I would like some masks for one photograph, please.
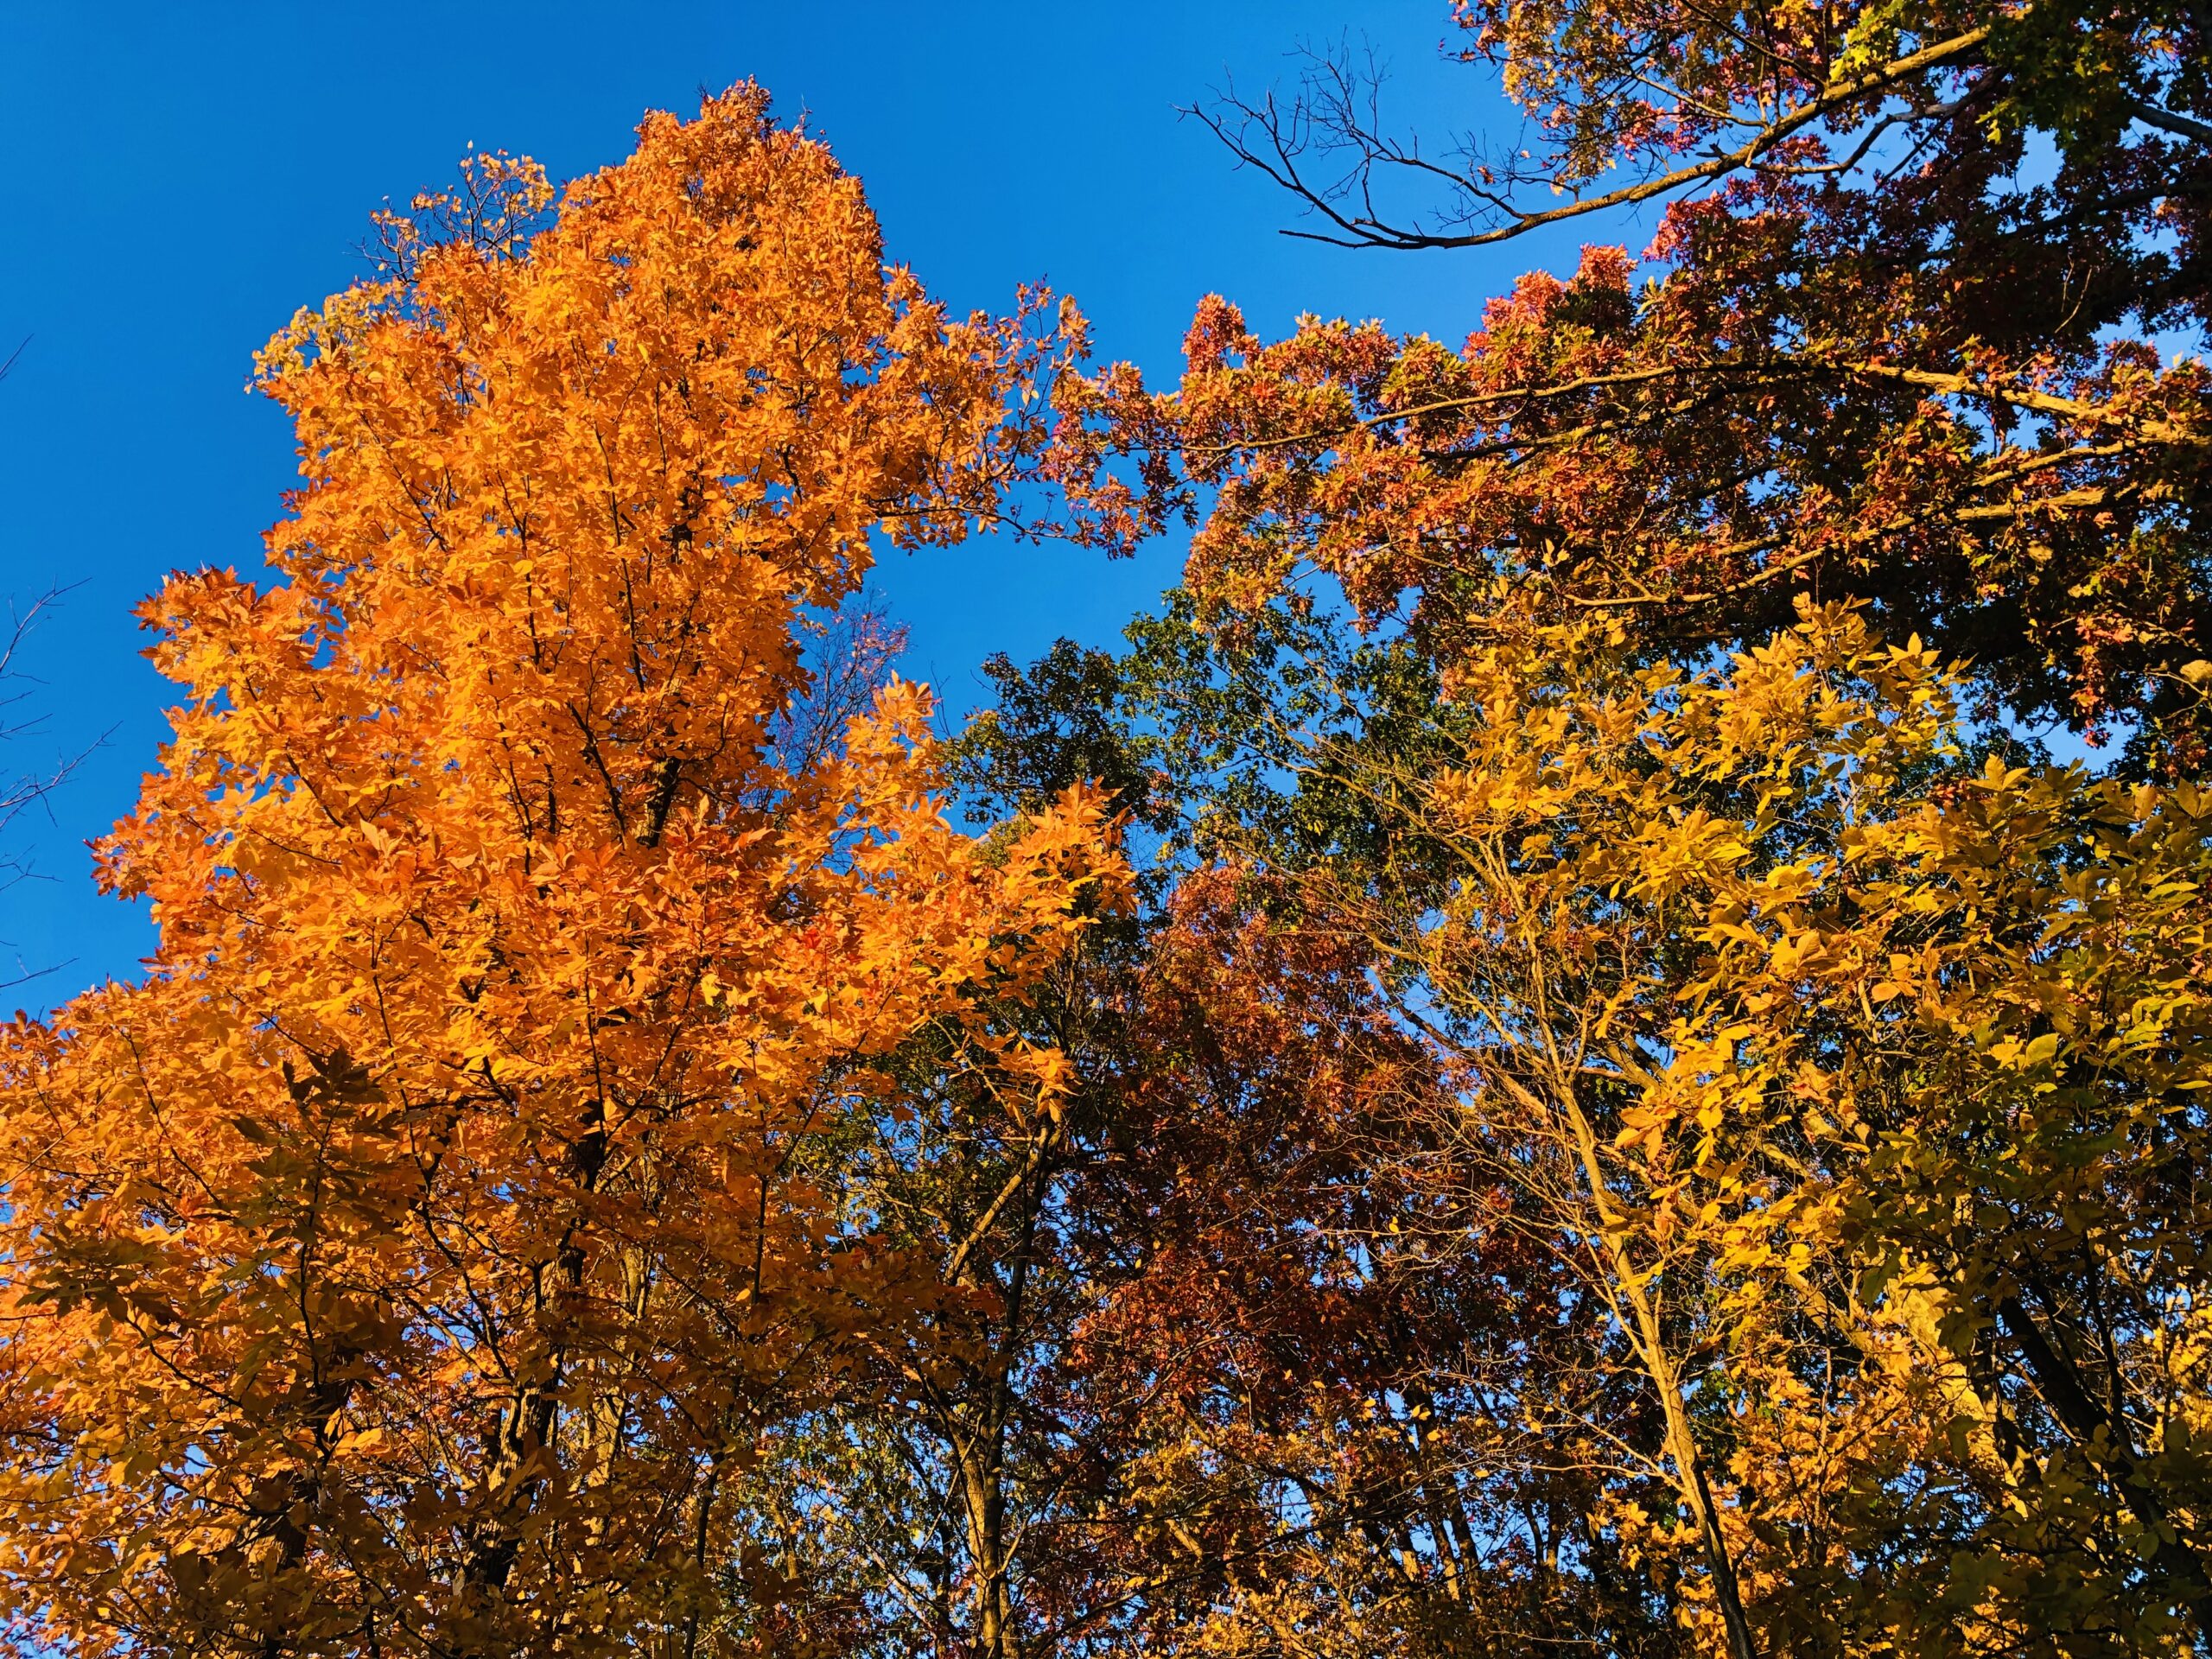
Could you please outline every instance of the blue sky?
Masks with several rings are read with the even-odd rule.
[[[40,880],[0,895],[0,982],[16,962],[54,970],[12,995],[38,1006],[107,974],[131,975],[151,939],[143,915],[93,891],[84,844],[126,809],[162,734],[168,689],[143,662],[130,607],[174,568],[258,567],[259,539],[296,474],[286,427],[273,407],[242,391],[251,351],[296,309],[347,284],[371,208],[446,180],[467,144],[534,155],[562,178],[621,159],[642,110],[696,107],[697,89],[755,77],[823,136],[867,184],[891,252],[955,305],[1004,308],[1020,282],[1040,277],[1075,296],[1095,321],[1099,351],[1169,374],[1194,302],[1211,290],[1237,299],[1262,332],[1281,332],[1301,311],[1372,317],[1456,340],[1528,264],[1572,265],[1571,243],[1416,257],[1334,250],[1278,236],[1290,205],[1177,111],[1233,75],[1241,90],[1289,77],[1299,42],[1370,38],[1389,59],[1400,114],[1429,135],[1507,122],[1479,73],[1442,62],[1445,0],[1278,0],[1277,3],[816,5],[719,0],[620,7],[560,3],[164,6],[22,2],[0,10],[0,149],[12,163],[0,234],[0,356],[30,338],[0,395],[0,596],[79,583],[31,650],[47,724],[5,760],[22,766],[109,735],[35,827]],[[994,649],[1026,659],[1061,634],[1104,643],[1177,575],[1177,548],[1113,564],[1089,553],[982,543],[888,563],[879,583],[912,631],[906,672],[936,683],[956,709],[977,697],[976,663]]]

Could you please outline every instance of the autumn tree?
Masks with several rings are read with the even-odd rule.
[[[1189,598],[1137,633],[1135,708],[1182,772],[1192,848],[1276,880],[1285,923],[1351,941],[1452,1084],[1430,1110],[1371,1125],[1370,1179],[1430,1194],[1433,1273],[1448,1286],[1553,1274],[1554,1328],[1433,1358],[1423,1386],[1463,1433],[1503,1399],[1531,1430],[1516,1446],[1465,1440],[1457,1471],[1572,1471],[1546,1590],[1553,1607],[1605,1607],[1573,1639],[1726,1651],[2196,1651],[2212,1630],[2196,1437],[2207,1394],[2195,1357],[2202,1015],[2183,982],[2199,976],[2206,609],[2202,223],[2209,135],[2200,11],[2022,7],[1726,10],[1568,2],[1455,8],[1471,61],[1495,67],[1530,123],[1519,143],[1452,160],[1389,137],[1348,64],[1324,58],[1297,96],[1211,111],[1232,147],[1305,200],[1299,233],[1399,252],[1478,246],[1649,203],[1661,213],[1646,251],[1586,247],[1573,276],[1523,278],[1459,347],[1318,318],[1267,342],[1224,300],[1200,307],[1179,385],[1155,391],[1127,365],[1062,385],[1059,467],[1093,534],[1112,546],[1190,520]],[[2125,736],[2119,782],[2045,765],[2038,731]],[[1431,1639],[1481,1643],[1465,1618]]]
[[[1495,578],[1541,588],[1560,611],[1624,610],[1655,641],[1749,640],[1789,625],[1796,594],[1867,598],[1885,630],[1974,662],[1979,690],[2031,724],[2124,734],[2140,768],[2200,772],[2209,669],[2202,516],[2212,423],[2200,351],[2207,319],[2206,206],[2212,199],[2212,89],[2201,8],[2027,3],[1715,9],[1662,0],[1456,4],[1465,60],[1494,71],[1527,129],[1456,155],[1389,131],[1355,61],[1322,58],[1298,93],[1208,111],[1239,155],[1287,185],[1312,211],[1294,233],[1394,251],[1491,248],[1548,226],[1611,238],[1631,209],[1658,213],[1642,253],[1593,242],[1571,275],[1532,273],[1489,305],[1462,346],[1316,317],[1283,341],[1262,341],[1225,301],[1200,308],[1179,393],[1155,404],[1126,368],[1100,378],[1069,410],[1108,414],[1112,433],[1072,447],[1071,474],[1085,480],[1099,444],[1153,456],[1143,475],[1088,496],[1109,535],[1135,532],[1205,499],[1192,578],[1211,597],[1249,604],[1303,565],[1333,575],[1364,620],[1404,613],[1443,661],[1480,632]]]
[[[1039,298],[1007,321],[951,318],[884,255],[859,185],[748,86],[643,125],[632,158],[555,193],[528,162],[474,156],[458,188],[383,218],[380,271],[284,328],[259,359],[258,384],[295,421],[303,482],[267,543],[270,580],[181,572],[144,607],[156,664],[184,689],[160,766],[99,855],[111,888],[150,899],[161,942],[142,982],[106,985],[7,1035],[0,1112],[6,1153],[0,1575],[16,1652],[240,1654],[794,1651],[826,1645],[739,1504],[742,1477],[779,1425],[943,1301],[942,1273],[839,1201],[814,1145],[901,1106],[885,1058],[926,1031],[980,1052],[1037,1112],[1052,1109],[1061,1058],[1003,1020],[1110,899],[1116,876],[1102,802],[1075,789],[984,853],[938,811],[925,693],[893,680],[849,723],[810,718],[845,670],[807,649],[861,585],[877,545],[943,546],[991,515],[1039,436],[1015,395],[1059,350]],[[880,679],[880,652],[859,640],[857,682]]]
[[[1426,1285],[1424,1339],[1393,1391],[1420,1402],[1439,1518],[1402,1549],[1438,1614],[1415,1651],[1487,1651],[1483,1610],[1519,1605],[1516,1630],[1662,1652],[1679,1624],[1698,1645],[1795,1651],[2188,1650],[2204,1617],[2196,1437],[2206,1400],[2192,1333],[2199,1201],[2177,1178],[2200,1156],[2202,1017],[2188,961],[2201,946],[2202,801],[2031,765],[1965,719],[1968,685],[1921,645],[1881,645],[1849,608],[1814,609],[1774,642],[1696,673],[1648,661],[1619,618],[1501,628],[1448,699],[1407,642],[1348,643],[1323,619],[1273,611],[1210,635],[1190,610],[1142,626],[1133,672],[1169,764],[1204,776],[1192,832],[1206,849],[1273,872],[1274,931],[1313,930],[1365,964],[1443,1086],[1395,1092],[1357,1114],[1351,1155],[1376,1218],[1295,1211],[1379,1275]],[[1446,1548],[1459,1526],[1484,1545],[1462,1570]],[[1478,1586],[1462,1614],[1450,1592],[1460,1570]]]
[[[1461,0],[1452,18],[1529,123],[1519,143],[1455,156],[1391,137],[1349,63],[1324,56],[1294,95],[1209,112],[1223,138],[1303,201],[1299,234],[1429,257],[1650,206],[1650,238],[1515,284],[1459,346],[1319,318],[1267,341],[1224,299],[1201,304],[1175,388],[1085,365],[1072,311],[952,318],[884,255],[857,184],[750,86],[643,126],[636,156],[563,192],[503,156],[378,223],[379,270],[272,340],[257,378],[296,423],[303,477],[257,580],[181,573],[146,607],[176,732],[100,866],[161,927],[149,974],[10,1028],[0,1052],[0,1600],[15,1652],[1285,1656],[2190,1654],[2212,1642],[2206,1300],[2208,737],[2204,218],[2212,126],[2202,8],[2020,3],[1716,10],[1667,0]],[[1187,583],[1116,657],[1065,642],[1027,669],[993,658],[995,707],[945,744],[863,584],[876,550],[956,543],[1047,477],[1075,535],[1117,550],[1187,523]],[[2122,741],[2109,762],[2051,763],[2055,727]]]

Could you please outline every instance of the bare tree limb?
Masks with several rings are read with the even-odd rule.
[[[1548,225],[1643,202],[1753,166],[1777,145],[1852,105],[1887,92],[1923,72],[1970,63],[1987,41],[1990,30],[1982,27],[1937,41],[1857,75],[1833,79],[1816,93],[1760,120],[1744,142],[1607,192],[1537,211],[1517,207],[1484,168],[1459,171],[1423,158],[1417,147],[1384,139],[1351,109],[1356,100],[1348,72],[1332,58],[1321,60],[1332,83],[1326,105],[1334,114],[1317,119],[1311,100],[1301,99],[1286,112],[1270,93],[1259,107],[1226,98],[1228,115],[1205,109],[1191,110],[1237,157],[1298,197],[1333,226],[1330,232],[1284,229],[1285,235],[1341,246],[1407,251],[1483,246],[1507,240]],[[1499,217],[1502,222],[1456,233],[1423,231],[1415,224],[1392,224],[1373,203],[1373,173],[1378,162],[1433,175]],[[1314,183],[1300,167],[1317,126],[1361,154],[1352,173],[1332,186]],[[1948,103],[1921,112],[1925,117],[1955,111]],[[1255,127],[1263,138],[1265,152],[1248,137]]]

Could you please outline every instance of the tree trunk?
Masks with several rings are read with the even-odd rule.
[[[1599,1237],[1613,1282],[1633,1313],[1628,1333],[1662,1407],[1667,1452],[1675,1467],[1676,1491],[1697,1522],[1733,1659],[1758,1659],[1733,1567],[1690,1423],[1682,1403],[1680,1373],[1667,1346],[1657,1311],[1622,1240],[1603,1173],[1595,1132],[1569,1086],[1562,1094],[1585,1180],[1600,1223]]]

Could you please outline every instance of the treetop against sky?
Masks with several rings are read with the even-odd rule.
[[[94,896],[82,845],[123,813],[161,735],[162,685],[143,663],[130,610],[170,569],[213,563],[251,574],[295,464],[281,416],[262,398],[241,396],[253,352],[283,318],[361,276],[372,209],[446,184],[469,147],[531,155],[563,180],[626,154],[641,111],[693,109],[700,90],[755,77],[866,181],[887,247],[954,307],[1003,309],[1028,281],[1081,295],[1102,351],[1168,369],[1192,306],[1206,291],[1233,291],[1286,327],[1300,309],[1379,315],[1446,331],[1461,326],[1466,273],[1406,263],[1392,268],[1277,237],[1282,206],[1259,179],[1233,175],[1216,140],[1176,112],[1219,86],[1264,85],[1293,71],[1292,49],[1369,30],[1395,65],[1397,104],[1409,116],[1465,102],[1432,50],[1444,26],[1422,0],[1377,7],[1141,4],[1087,15],[1010,4],[874,8],[830,30],[802,10],[739,0],[660,8],[652,28],[618,27],[595,6],[480,7],[460,33],[445,6],[400,7],[365,30],[325,8],[241,7],[189,20],[167,9],[12,8],[0,24],[6,133],[21,178],[0,292],[6,350],[30,337],[0,397],[10,525],[0,542],[0,589],[29,601],[53,584],[85,584],[48,620],[29,665],[48,683],[41,759],[110,737],[52,802],[56,822],[37,826],[38,868],[56,879],[11,894],[6,959],[63,969],[20,994],[43,1001],[107,973],[129,973],[151,941],[142,914]],[[1126,565],[983,537],[938,562],[891,559],[876,574],[912,635],[906,671],[938,684],[956,710],[978,700],[977,664],[996,649],[1027,656],[1064,632],[1105,643],[1177,575],[1172,548]]]
[[[52,704],[58,766],[0,779],[0,824],[95,812],[93,878],[143,962],[0,1027],[0,1652],[269,1659],[550,1655],[1446,1659],[1519,1654],[2084,1659],[2212,1653],[2212,54],[2196,0],[1952,0],[1712,8],[1700,0],[1454,0],[1405,106],[1384,103],[1378,58],[1340,35],[1155,129],[1117,104],[1274,18],[871,19],[831,42],[735,10],[696,16],[796,82],[835,64],[820,111],[743,74],[659,105],[666,62],[724,44],[607,30],[560,165],[486,140],[372,211],[340,274],[269,307],[240,424],[202,421],[196,341],[254,246],[287,283],[324,267],[273,235],[348,181],[432,122],[409,90],[537,119],[537,51],[391,57],[248,16],[190,40],[328,48],[332,73],[252,72],[268,105],[183,122],[218,192],[180,193],[145,130],[198,99],[163,73],[121,138],[48,147],[19,284],[85,371],[8,379],[40,608],[14,628],[0,679]],[[272,150],[276,112],[391,93],[352,142]],[[111,666],[97,607],[132,574],[153,693]],[[0,849],[25,949],[83,900]],[[200,552],[230,521],[217,478],[264,487],[253,559]],[[1243,175],[1289,223],[1270,241],[1224,208]],[[78,63],[87,36],[15,18],[44,63]]]

